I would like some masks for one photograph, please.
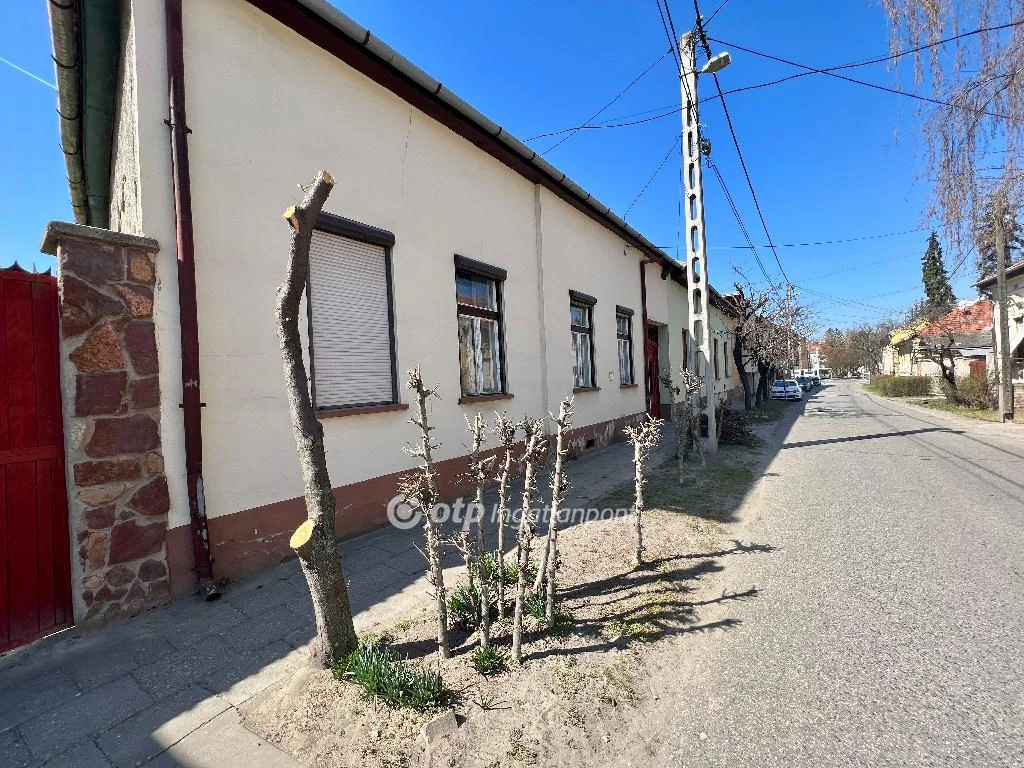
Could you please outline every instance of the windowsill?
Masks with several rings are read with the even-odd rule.
[[[597,386],[591,386],[587,387],[574,387],[573,392],[576,393],[597,392],[601,390],[601,387]]]
[[[469,404],[501,400],[512,399],[515,395],[511,393],[493,393],[495,394],[471,395],[466,395],[459,397],[458,404]]]
[[[620,388],[623,389],[628,389],[637,388],[639,385],[636,383],[632,383],[628,384],[624,383],[620,383]]]
[[[407,410],[410,406],[406,403],[395,403],[378,405],[320,409],[315,412],[317,419],[346,416],[361,415]]]

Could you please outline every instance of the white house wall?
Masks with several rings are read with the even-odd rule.
[[[186,88],[202,375],[205,501],[217,558],[218,519],[260,507],[273,517],[273,505],[299,498],[303,491],[287,409],[274,316],[274,294],[283,277],[290,232],[280,213],[302,195],[295,186],[327,168],[338,181],[324,210],[395,233],[393,261],[395,323],[400,384],[405,370],[418,364],[443,395],[432,411],[441,461],[465,455],[465,414],[506,408],[513,417],[546,415],[572,387],[569,318],[569,289],[595,295],[596,382],[600,390],[577,394],[576,425],[604,430],[643,410],[643,336],[638,265],[643,257],[614,234],[545,189],[538,187],[371,80],[242,0],[209,0],[184,6]],[[174,216],[168,136],[163,4],[136,2],[133,7],[142,231],[160,242],[155,310],[160,358],[163,434],[172,507],[169,525],[180,535],[188,525],[184,470]],[[504,318],[508,389],[515,399],[459,406],[459,372],[453,255],[457,254],[505,269]],[[411,463],[401,447],[416,435],[407,410],[323,419],[330,474],[336,488],[407,470]],[[635,375],[641,386],[623,389],[618,380],[615,305],[634,309]],[[648,269],[648,307],[653,319],[668,318],[666,286],[657,267]],[[244,542],[233,541],[240,556],[265,534],[255,525]]]

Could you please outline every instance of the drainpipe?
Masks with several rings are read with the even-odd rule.
[[[646,269],[647,264],[657,263],[657,259],[647,258],[640,261],[639,267],[640,271],[640,278],[641,300],[643,367],[645,391],[645,410],[649,413],[651,409],[650,395],[651,391],[651,385],[647,363],[648,323],[647,302]]]
[[[188,132],[184,103],[184,66],[182,16],[182,0],[165,0],[165,15],[169,95],[169,126],[175,213],[181,347],[182,395],[187,489],[195,568],[200,594],[208,601],[217,599],[221,593],[213,579],[202,474],[202,429],[200,379],[198,323],[189,161],[187,139]]]

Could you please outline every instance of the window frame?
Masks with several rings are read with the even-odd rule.
[[[625,387],[637,386],[635,371],[635,361],[634,352],[635,346],[633,338],[633,328],[634,310],[620,305],[616,305],[616,337],[617,341],[628,341],[628,351],[629,381],[622,381],[621,370],[620,371],[620,386]],[[618,332],[618,321],[620,317],[626,318],[628,322],[628,332],[624,335]]]
[[[716,380],[721,379],[719,361],[719,340],[716,336],[713,340],[713,364],[714,376]]]
[[[513,397],[508,390],[508,383],[506,357],[506,335],[504,314],[504,283],[507,278],[507,270],[454,253],[455,302],[456,314],[456,334],[458,338],[458,319],[460,315],[472,316],[496,321],[498,338],[498,357],[500,388],[499,392],[472,394],[462,391],[461,372],[461,348],[457,350],[457,358],[460,374],[460,403],[480,402]],[[460,274],[477,279],[492,281],[495,286],[495,301],[496,311],[459,303],[457,282]]]
[[[398,375],[397,341],[392,252],[396,239],[392,232],[337,215],[324,212],[319,212],[313,230],[373,245],[382,246],[384,253],[384,266],[386,287],[391,385],[391,400],[339,405],[325,405],[317,402],[315,350],[313,328],[314,296],[311,277],[312,270],[307,268],[306,282],[307,348],[309,371],[310,401],[316,416],[343,415],[405,409],[409,405],[401,403]]]
[[[601,389],[597,383],[595,337],[595,310],[597,299],[591,295],[570,289],[569,293],[570,303],[570,334],[577,333],[586,333],[589,340],[590,362],[590,383],[583,385],[577,385],[574,374],[573,392],[594,391]],[[589,326],[577,326],[572,323],[571,312],[573,305],[584,308],[587,312],[589,322]]]

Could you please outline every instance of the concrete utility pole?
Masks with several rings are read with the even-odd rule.
[[[688,303],[689,311],[689,333],[697,367],[703,366],[708,434],[705,446],[705,452],[716,452],[718,448],[714,394],[714,373],[710,355],[710,335],[708,305],[710,287],[706,259],[705,232],[701,156],[705,143],[700,135],[698,117],[696,51],[697,37],[696,32],[689,32],[680,37],[679,46],[682,67],[680,73],[682,104],[685,199]]]
[[[1004,224],[1005,205],[1002,195],[997,195],[994,208],[995,218],[995,244],[997,268],[997,280],[998,328],[997,361],[999,381],[998,388],[998,404],[1001,422],[1013,418],[1013,399],[1011,387],[1008,315],[1008,303],[1006,277],[1006,248]]]

